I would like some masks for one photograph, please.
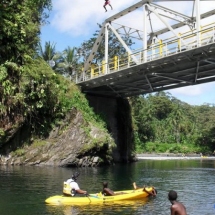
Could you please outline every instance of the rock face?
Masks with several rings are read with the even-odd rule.
[[[8,153],[0,155],[0,164],[9,165],[19,165],[60,166],[65,167],[82,166],[80,167],[89,166],[96,166],[101,165],[108,164],[112,163],[112,151],[114,147],[114,142],[113,138],[109,135],[107,131],[101,129],[90,123],[85,121],[81,113],[74,109],[70,111],[70,112],[59,127],[57,127],[51,131],[48,139],[42,140],[33,140],[29,146],[25,146],[13,152]]]
[[[95,113],[105,116],[104,117],[108,127],[108,130],[111,134],[114,139],[116,146],[113,151],[113,158],[115,162],[122,162],[126,163],[135,161],[135,155],[133,155],[134,149],[134,135],[132,125],[132,121],[130,105],[128,99],[122,98],[108,98],[100,96],[92,96],[88,95],[87,98],[91,107],[93,107]]]

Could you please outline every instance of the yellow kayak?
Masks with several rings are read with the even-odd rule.
[[[113,192],[117,195],[111,196],[105,196],[100,193],[93,194],[89,194],[88,196],[79,197],[75,197],[62,195],[58,195],[47,198],[45,201],[47,204],[56,205],[73,205],[92,204],[96,204],[110,202],[128,200],[132,200],[141,199],[146,197],[150,195],[145,191],[142,189],[138,189],[136,190],[129,190],[119,191]],[[154,188],[152,187],[147,187],[145,188],[148,192],[152,192]]]

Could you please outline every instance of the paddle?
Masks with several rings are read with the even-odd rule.
[[[99,199],[101,198],[96,195],[89,194],[89,196],[95,198]]]
[[[85,195],[90,201],[91,203],[91,200],[89,196],[90,196],[87,192]]]

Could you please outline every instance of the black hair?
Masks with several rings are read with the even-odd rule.
[[[108,187],[108,182],[103,182],[103,187],[106,188]]]
[[[75,172],[72,176],[71,178],[75,181],[76,181],[78,177],[80,174],[81,173]]]
[[[175,201],[177,198],[177,192],[173,190],[170,190],[168,196],[169,200],[171,201]]]

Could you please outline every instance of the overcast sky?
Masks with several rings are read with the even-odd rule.
[[[95,31],[99,29],[97,23],[102,24],[105,19],[127,8],[140,1],[140,0],[110,0],[113,10],[108,5],[107,7],[108,13],[103,9],[104,0],[52,0],[53,8],[49,20],[50,24],[42,27],[42,31],[41,40],[42,44],[49,41],[55,43],[57,51],[62,51],[69,46],[72,47],[76,47],[80,46],[82,42],[90,39]],[[169,91],[172,95],[183,101],[193,105],[200,105],[204,103],[215,103],[215,81],[210,83],[176,89]],[[118,23],[138,29],[142,30],[143,26],[142,17],[143,17],[142,8],[116,21]],[[172,9],[192,17],[192,11],[193,1],[182,1],[178,2],[174,1],[161,2],[160,5]],[[215,7],[215,1],[201,1],[201,13],[211,10]],[[161,23],[157,21],[153,23],[153,29],[156,30],[162,28]],[[202,20],[202,24],[209,21]]]

